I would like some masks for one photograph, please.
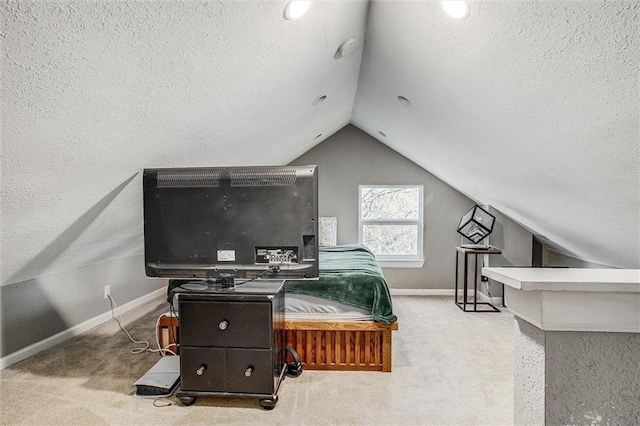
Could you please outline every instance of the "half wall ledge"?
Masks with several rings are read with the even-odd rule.
[[[506,304],[515,316],[514,411],[514,425],[543,424],[640,424],[640,377],[637,370],[640,363],[640,270],[549,268],[511,268],[485,267],[482,274],[505,285]]]
[[[482,269],[484,276],[504,284],[506,303],[514,315],[530,323],[544,331],[584,331],[640,333],[640,269],[587,269],[565,268],[514,268],[486,267]]]

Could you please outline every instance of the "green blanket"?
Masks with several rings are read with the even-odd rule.
[[[380,268],[374,256],[364,245],[342,245],[342,246],[320,247],[319,256],[319,280],[315,281],[288,280],[285,285],[285,292],[320,297],[363,309],[371,311],[374,321],[385,323],[394,323],[398,318],[393,314],[392,303],[387,284]]]
[[[344,245],[340,246],[319,247],[319,280],[287,280],[285,286],[285,293],[308,295],[331,300],[370,311],[375,321],[389,324],[397,321],[397,317],[393,314],[391,297],[384,277],[375,257],[364,245]],[[169,302],[172,300],[174,289],[188,280],[170,280],[167,293]]]

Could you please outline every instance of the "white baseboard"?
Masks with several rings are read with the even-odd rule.
[[[0,358],[0,370],[7,368],[11,365],[23,360],[72,338],[108,321],[112,318],[112,313],[109,311],[67,329],[39,342],[30,345],[4,357]],[[166,293],[166,288],[161,288],[148,294],[133,300],[117,308],[114,314],[119,315],[127,312]]]
[[[454,289],[408,289],[390,288],[389,290],[391,295],[404,296],[454,296]]]

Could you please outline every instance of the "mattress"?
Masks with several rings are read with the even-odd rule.
[[[371,314],[374,321],[387,324],[395,322],[397,318],[392,312],[392,301],[386,281],[373,253],[365,245],[350,245],[319,247],[319,280],[287,280],[285,287],[286,299],[293,295],[301,295],[312,296],[360,309]]]
[[[357,321],[372,321],[373,317],[370,312],[364,309],[347,305],[342,303],[318,297],[300,294],[286,294],[285,301],[285,313],[286,319],[298,320]]]
[[[304,320],[343,321],[373,321],[373,316],[367,310],[351,306],[337,302],[313,296],[293,294],[287,294],[285,298],[285,314],[287,320]],[[174,313],[179,314],[178,300],[174,298],[172,302]]]

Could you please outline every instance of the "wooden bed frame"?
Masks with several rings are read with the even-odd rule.
[[[312,370],[374,371],[392,372],[392,331],[398,329],[398,323],[385,324],[371,321],[316,321],[285,320],[286,345],[294,348],[302,361],[303,369]]]
[[[392,366],[392,331],[398,329],[398,323],[386,324],[370,321],[355,321],[285,320],[286,345],[294,348],[298,354],[303,365],[303,369],[312,370],[373,371],[391,372]],[[174,342],[176,336],[179,336],[179,322],[175,317],[171,318],[163,315],[158,322],[157,335],[161,346],[165,347]]]

